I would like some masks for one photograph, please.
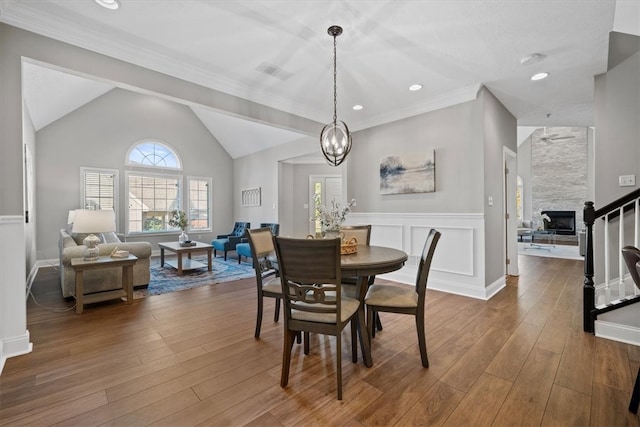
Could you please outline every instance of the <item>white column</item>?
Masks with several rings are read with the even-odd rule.
[[[3,274],[0,274],[0,374],[7,358],[31,352],[33,346],[29,341],[29,333],[26,327],[26,301],[25,297],[26,275],[24,219],[22,216],[15,216],[0,216],[0,270]]]

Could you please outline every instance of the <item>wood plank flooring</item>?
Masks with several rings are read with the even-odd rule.
[[[640,360],[640,348],[598,338],[582,332],[582,261],[519,256],[521,277],[508,279],[508,286],[488,302],[432,291],[428,291],[426,321],[430,369],[422,369],[412,317],[381,313],[384,330],[378,333],[372,344],[374,367],[351,363],[349,327],[342,334],[344,401],[336,401],[334,338],[312,335],[310,355],[304,356],[301,346],[295,345],[288,388],[279,387],[282,347],[282,323],[273,323],[273,299],[266,299],[261,340],[254,340],[256,295],[253,278],[136,300],[132,306],[115,301],[86,306],[83,315],[41,307],[71,308],[73,302],[62,300],[55,268],[40,269],[32,290],[40,305],[28,300],[28,326],[34,346],[33,353],[9,359],[0,378],[0,425],[87,426],[99,425],[134,426],[248,425],[253,426],[336,425],[557,426],[639,426],[639,418],[626,410]]]

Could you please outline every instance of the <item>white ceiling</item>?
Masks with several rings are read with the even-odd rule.
[[[502,1],[465,0],[451,1],[360,1],[287,1],[121,0],[120,10],[106,10],[90,0],[0,0],[0,21],[323,123],[332,119],[332,38],[325,32],[331,24],[341,25],[345,32],[338,39],[338,118],[347,122],[354,131],[474,98],[479,85],[487,86],[514,115],[521,126],[593,126],[593,77],[607,70],[608,32],[615,30],[640,35],[640,2],[636,0],[524,0]],[[115,86],[66,74],[33,64],[25,70],[25,99],[38,129]],[[299,133],[254,123],[194,106],[194,112],[234,158],[302,137]],[[533,53],[545,54],[545,60],[523,66],[520,59]],[[550,72],[549,79],[531,83],[529,77],[540,70]],[[406,88],[415,82],[425,85],[421,91],[411,93]],[[352,111],[353,104],[365,105],[362,111]]]

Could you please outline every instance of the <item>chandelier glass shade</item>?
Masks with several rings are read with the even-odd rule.
[[[348,127],[344,121],[337,120],[337,72],[336,37],[342,33],[342,28],[338,26],[332,26],[328,28],[328,34],[334,38],[333,62],[334,92],[334,110],[333,121],[323,127],[320,137],[320,144],[323,155],[329,164],[333,166],[338,166],[343,162],[350,151],[352,144],[352,139]]]

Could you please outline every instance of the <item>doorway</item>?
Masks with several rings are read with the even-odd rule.
[[[315,208],[317,199],[319,204],[328,207],[332,201],[342,202],[342,175],[309,175],[309,211],[311,219],[309,226],[309,234],[314,236],[318,235],[321,231],[320,221],[316,218],[316,212]]]

